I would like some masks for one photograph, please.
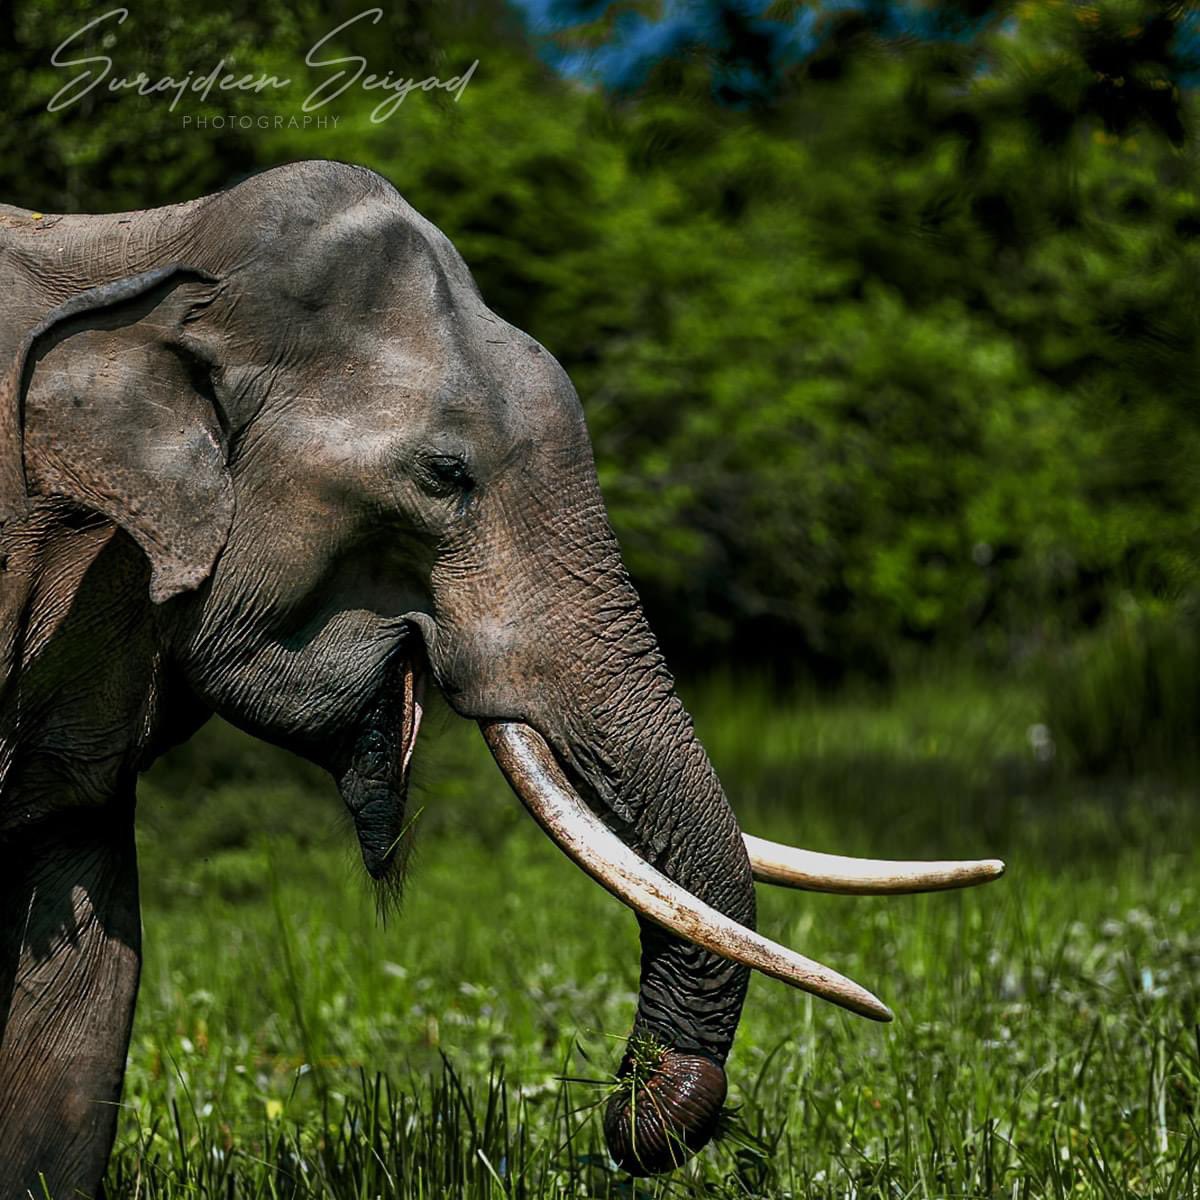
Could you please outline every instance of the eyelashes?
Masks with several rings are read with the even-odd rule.
[[[423,489],[430,494],[442,497],[462,496],[471,491],[475,484],[466,460],[458,454],[425,454],[417,460],[417,478]]]

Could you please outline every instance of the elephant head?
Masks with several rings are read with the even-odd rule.
[[[321,764],[333,774],[354,820],[367,871],[383,880],[402,869],[407,783],[425,687],[432,682],[458,714],[477,722],[504,776],[556,844],[640,915],[642,958],[633,1047],[655,1046],[651,1070],[612,1098],[604,1128],[618,1164],[639,1175],[669,1169],[710,1139],[726,1093],[725,1070],[751,967],[879,1020],[890,1013],[866,990],[756,934],[753,880],[852,892],[920,890],[994,878],[1000,864],[884,864],[820,856],[743,836],[646,622],[606,516],[580,402],[562,368],[539,344],[488,309],[452,244],[375,173],[335,163],[299,163],[251,178],[225,193],[183,206],[110,218],[63,218],[59,235],[99,277],[63,277],[58,303],[29,324],[0,400],[0,507],[18,528],[33,496],[61,496],[108,519],[141,549],[146,567],[130,586],[150,590],[156,687]]]

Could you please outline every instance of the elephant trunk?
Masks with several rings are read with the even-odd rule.
[[[653,1175],[673,1169],[706,1145],[713,1135],[728,1091],[724,1069],[710,1058],[649,1045],[643,1048],[634,1041],[635,1048],[626,1053],[618,1076],[624,1085],[609,1099],[604,1118],[605,1138],[611,1155],[619,1167],[635,1176]]]
[[[641,975],[636,1019],[604,1122],[612,1158],[630,1174],[649,1175],[673,1169],[710,1140],[727,1093],[723,1065],[736,1032],[748,980],[747,966],[728,960],[726,948],[703,938],[720,923],[753,938],[755,902],[750,865],[738,824],[637,608],[632,625],[601,662],[576,645],[576,700],[560,705],[558,717],[544,710],[536,721],[538,732],[518,722],[483,722],[484,735],[513,788],[555,840],[601,882],[638,910],[641,929]],[[612,853],[629,855],[628,877],[649,871],[648,894],[632,897],[613,884],[603,860]],[[676,927],[681,907],[672,897],[674,888],[696,911],[694,926]],[[552,776],[562,808],[560,816],[546,810],[545,783]],[[643,650],[631,659],[625,655],[631,642]],[[602,844],[596,866],[585,861]]]
[[[618,1072],[622,1085],[608,1103],[603,1124],[609,1149],[617,1164],[633,1175],[654,1174],[677,1167],[712,1138],[726,1095],[725,1063],[739,1021],[748,981],[747,969],[684,940],[639,914],[641,959],[638,1005],[631,1038]],[[662,747],[636,828],[646,832],[639,840],[643,857],[670,879],[744,928],[754,929],[756,915],[753,882],[740,832],[717,778],[680,702],[673,696],[668,703],[673,728],[669,747]]]
[[[1001,863],[892,863],[849,859],[744,837],[680,700],[622,563],[585,455],[570,446],[562,453],[572,470],[590,475],[575,489],[545,482],[534,506],[493,494],[493,523],[486,536],[489,554],[527,565],[519,585],[481,567],[471,546],[455,547],[433,573],[434,615],[415,614],[438,685],[458,713],[477,720],[497,763],[532,815],[568,856],[638,914],[641,930],[641,975],[636,1020],[604,1120],[609,1149],[620,1167],[638,1176],[674,1169],[714,1135],[726,1093],[724,1063],[733,1042],[751,968],[874,1020],[891,1020],[887,1005],[853,981],[756,933],[753,880],[834,892],[891,892],[971,885],[998,876]]]

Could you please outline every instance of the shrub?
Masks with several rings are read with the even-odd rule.
[[[1068,764],[1094,773],[1109,769],[1136,771],[1196,762],[1196,736],[1200,728],[1200,635],[1194,610],[1187,606],[1172,611],[1142,607],[1127,598],[1102,627],[1075,644],[1048,672],[1046,702],[1049,727]]]

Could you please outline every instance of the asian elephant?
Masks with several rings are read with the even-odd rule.
[[[726,1093],[724,1066],[752,966],[877,1019],[890,1014],[868,991],[756,934],[753,879],[858,893],[948,887],[995,877],[1002,864],[878,864],[817,855],[743,837],[644,618],[605,514],[580,404],[564,371],[540,345],[489,310],[452,244],[371,170],[324,161],[271,169],[219,194],[160,209],[108,215],[45,215],[0,205],[0,807],[0,1196],[96,1196],[112,1142],[139,971],[140,927],[132,824],[136,775],[166,748],[190,736],[213,712],[328,769],[353,817],[367,872],[380,879],[403,869],[406,784],[429,680],[458,714],[476,721],[509,782],[553,840],[640,915],[642,950],[634,1046],[653,1044],[656,1068],[638,1096],[616,1094],[604,1122],[615,1161],[638,1175],[669,1169],[709,1140]]]

